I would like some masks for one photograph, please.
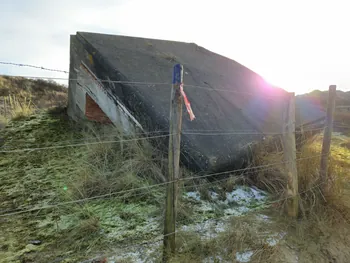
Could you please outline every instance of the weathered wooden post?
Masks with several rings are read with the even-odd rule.
[[[283,134],[284,156],[285,166],[287,174],[287,190],[286,194],[287,202],[287,212],[289,216],[297,218],[298,214],[299,207],[298,200],[298,180],[296,160],[296,152],[295,129],[295,93],[290,93],[289,99],[284,111],[283,118],[284,122],[283,127]]]
[[[166,196],[165,220],[164,225],[164,239],[163,258],[163,262],[168,262],[170,258],[175,252],[175,231],[176,215],[177,191],[179,175],[180,147],[181,134],[182,116],[182,100],[181,89],[183,81],[183,66],[179,64],[174,66],[173,75],[173,82],[171,94],[170,111],[169,125],[170,127],[168,159],[169,163],[169,167],[168,182]]]
[[[328,105],[326,118],[326,122],[325,126],[323,139],[322,150],[320,169],[320,179],[322,184],[322,188],[325,195],[327,190],[331,186],[332,180],[329,180],[327,173],[328,171],[328,161],[330,152],[331,142],[333,127],[333,119],[335,107],[336,91],[336,85],[331,85],[329,88]]]

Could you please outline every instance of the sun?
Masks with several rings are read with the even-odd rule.
[[[269,84],[274,87],[282,88],[288,92],[293,92],[296,94],[300,94],[305,92],[304,87],[295,83],[295,78],[294,80],[290,78],[291,77],[286,75],[288,74],[281,72],[267,72],[264,74],[262,74],[263,79]]]

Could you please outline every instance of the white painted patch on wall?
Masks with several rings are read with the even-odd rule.
[[[142,127],[132,115],[118,99],[110,94],[108,92],[103,86],[98,79],[84,63],[82,63],[79,70],[77,80],[78,78],[78,83],[77,87],[80,85],[88,94],[99,106],[101,109],[115,125],[122,128],[126,134],[131,134],[135,133],[135,126],[143,130]],[[84,110],[85,113],[85,107]]]

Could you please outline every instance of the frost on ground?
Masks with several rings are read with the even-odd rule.
[[[180,232],[194,232],[200,235],[202,239],[211,239],[217,237],[219,233],[224,232],[230,220],[234,216],[240,216],[248,212],[261,208],[266,201],[267,197],[266,193],[257,189],[248,187],[241,186],[230,192],[226,193],[226,197],[225,200],[219,200],[219,194],[213,191],[210,191],[211,201],[203,201],[199,192],[195,191],[183,193],[186,200],[192,204],[192,209],[196,214],[197,222],[179,227]],[[160,242],[159,242],[145,246],[136,247],[117,254],[118,256],[111,257],[108,262],[117,262],[122,259],[128,259],[132,262],[146,262],[150,256],[156,254],[159,249]],[[249,262],[249,258],[251,257],[250,252],[244,252],[240,253],[237,253],[237,261],[242,262]],[[213,214],[218,208],[223,210],[223,216],[214,217],[208,217],[208,214]],[[215,262],[218,258],[210,257],[203,261],[208,262]],[[150,228],[155,228],[152,219],[150,222]],[[266,216],[261,215],[261,219],[268,220]]]
[[[185,196],[189,198],[191,198],[197,201],[200,201],[201,200],[199,192],[188,192],[184,194],[186,195]]]
[[[263,206],[265,202],[267,197],[266,193],[260,190],[254,188],[241,186],[237,188],[231,192],[226,192],[226,200],[219,200],[219,194],[213,191],[209,192],[212,199],[212,202],[201,200],[200,192],[188,192],[184,194],[187,199],[191,200],[192,199],[200,204],[193,208],[200,212],[214,211],[218,205],[223,208],[224,214],[238,216],[257,208]]]
[[[274,233],[276,234],[271,234],[267,239],[266,241],[269,246],[276,246],[283,238],[286,234],[287,233]]]
[[[209,257],[203,260],[203,263],[214,263],[219,262],[226,263],[230,263],[230,261],[228,261],[224,260],[221,256],[217,256],[213,257]]]
[[[254,203],[258,203],[263,202],[266,198],[266,194],[261,191],[257,190],[253,188],[245,188],[241,187],[243,188],[238,188],[232,191],[233,192],[226,193],[226,200],[223,202],[226,204],[236,203],[241,206],[248,206],[253,204]]]
[[[237,252],[236,255],[236,260],[239,262],[245,263],[250,261],[252,256],[254,255],[253,251],[248,251],[244,252]]]
[[[147,246],[148,247],[144,246],[134,247],[132,251],[115,253],[116,255],[109,258],[108,257],[107,263],[129,262],[137,263],[152,262],[152,256],[162,250],[158,247],[160,246],[162,242],[160,241]]]

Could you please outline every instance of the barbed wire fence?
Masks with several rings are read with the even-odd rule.
[[[21,67],[27,67],[37,69],[48,71],[69,74],[69,72],[65,70],[53,69],[40,66],[33,65],[27,64],[18,63],[10,62],[0,61],[0,65],[14,66]]]
[[[143,194],[153,188],[157,188],[162,187],[166,188],[171,185],[176,188],[178,183],[182,181],[188,181],[200,179],[211,178],[221,175],[230,175],[240,173],[254,172],[255,173],[269,170],[271,167],[284,165],[289,169],[295,169],[298,161],[324,157],[328,158],[329,154],[329,149],[318,155],[302,158],[295,158],[295,139],[284,143],[284,147],[290,147],[290,150],[284,148],[284,151],[290,151],[291,155],[285,160],[281,162],[251,167],[216,173],[203,174],[186,177],[178,177],[178,175],[172,180],[168,179],[166,182],[118,191],[96,196],[69,201],[31,207],[21,205],[19,208],[2,210],[0,214],[0,219],[9,218],[14,216],[33,215],[34,212],[39,213],[59,207],[69,206],[75,204],[82,204],[96,200],[102,200],[110,198],[117,198],[126,193],[130,193],[135,196]],[[76,140],[61,141],[61,142],[49,145],[35,145],[35,147],[14,148],[6,146],[0,148],[0,153],[5,154],[18,154],[33,153],[39,151],[46,151],[65,148],[80,147],[85,147],[91,145],[122,143],[128,143],[138,141],[165,138],[169,139],[174,136],[179,136],[178,133],[173,133],[165,130],[163,131],[152,131],[136,134],[137,138],[118,140],[113,140],[114,136],[108,137],[108,136],[98,141],[93,137]],[[230,131],[218,130],[192,130],[188,131],[184,130],[179,133],[182,135],[209,136],[259,135],[268,136],[281,136],[285,138],[291,135],[295,138],[295,134],[304,132],[295,130],[295,119],[295,110],[288,112],[288,109],[286,113],[290,119],[284,124],[291,127],[283,132],[269,133],[265,133],[253,131],[244,131],[234,130]],[[220,91],[255,96],[253,93],[237,91],[228,89],[214,89],[207,87],[182,84],[182,81],[178,83],[160,83],[119,81],[103,80],[97,79],[102,83],[109,82],[107,83],[126,84],[155,86],[158,85],[173,85],[173,93],[177,88],[181,90],[181,86],[191,88],[204,89],[212,91]],[[328,181],[323,179],[322,182],[303,192],[298,192],[295,188],[293,194],[277,200],[266,202],[267,206],[277,203],[290,201],[292,199],[297,199],[306,192],[325,185]],[[134,245],[128,245],[119,249],[143,246],[147,245],[156,244],[170,237],[174,239],[175,235],[178,231],[168,231],[162,235],[155,237],[156,241],[144,242]],[[4,62],[0,62],[0,64],[27,67],[64,73],[69,73],[66,71],[46,68],[32,65]],[[310,132],[318,132],[333,126],[333,120],[328,117],[326,127],[307,130]],[[36,79],[63,80],[76,80],[78,79],[61,78],[39,77],[27,76],[27,78]],[[227,180],[227,178],[215,180],[212,182],[197,183],[197,185],[207,184],[211,185]],[[279,96],[267,95],[268,99],[278,99]],[[291,180],[297,180],[297,174],[293,174]],[[104,255],[104,257],[112,256],[115,251]],[[171,204],[175,207],[176,200],[172,200]],[[174,163],[175,167],[180,163]],[[296,216],[296,214],[292,212],[292,216]],[[346,126],[341,128],[350,128]],[[164,251],[165,254],[170,251]],[[86,262],[92,262],[92,259]]]

